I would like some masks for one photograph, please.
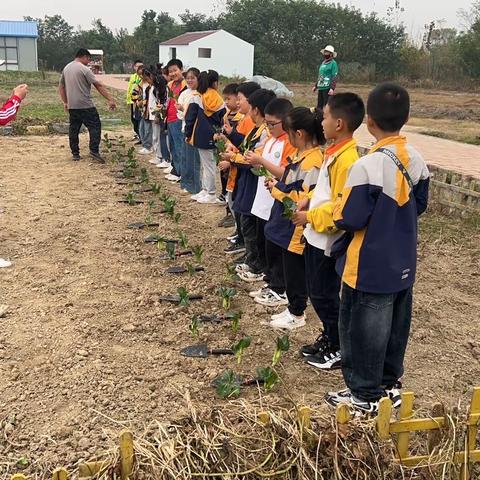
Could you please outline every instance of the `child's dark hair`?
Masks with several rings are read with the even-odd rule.
[[[167,64],[166,66],[167,70],[171,67],[173,66],[177,66],[180,70],[183,70],[183,62],[179,59],[171,59]]]
[[[213,87],[213,85],[219,81],[219,74],[214,70],[209,70],[207,71],[202,71],[198,78],[198,86],[197,90],[200,94],[204,94],[208,89]]]
[[[272,100],[276,98],[276,94],[271,90],[261,88],[254,91],[248,98],[248,102],[252,108],[256,108],[264,118],[265,115],[265,109]]]
[[[193,73],[194,76],[198,79],[201,73],[199,69],[195,67],[190,67],[186,72],[186,76],[189,73]]]
[[[265,114],[267,114],[283,120],[288,113],[293,109],[293,105],[288,99],[282,98],[275,98],[271,100],[265,108]]]
[[[261,88],[259,84],[255,82],[251,81],[247,82],[244,82],[238,85],[237,92],[237,93],[241,93],[248,99],[251,94],[255,91]]]
[[[343,93],[340,93],[330,96],[328,103],[329,108],[333,117],[342,119],[346,123],[348,130],[352,133],[359,128],[362,123],[365,116],[365,108],[363,100],[355,93],[347,92]]]
[[[78,49],[75,55],[75,58],[80,58],[85,56],[91,58],[91,54],[88,50],[84,48],[79,48],[81,49]]]
[[[167,92],[167,82],[163,76],[162,72],[162,68],[157,69],[155,73],[153,81],[153,92],[158,102],[164,104],[167,100],[168,97]]]
[[[323,117],[323,113],[321,109],[311,109],[304,107],[295,107],[286,116],[282,123],[284,131],[293,131],[304,130],[311,139],[315,141],[318,145],[322,145],[326,142],[322,125]]]
[[[136,59],[133,63],[133,65],[140,63],[143,64],[143,61],[139,59]]]
[[[410,100],[409,95],[406,89],[394,83],[387,82],[379,85],[370,92],[367,102],[367,111],[368,115],[380,129],[386,132],[395,132],[400,130],[408,120],[410,108]]]
[[[238,83],[230,83],[225,86],[222,91],[223,95],[236,95],[238,92],[238,87],[239,87]]]

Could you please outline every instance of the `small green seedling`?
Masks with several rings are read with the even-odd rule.
[[[263,368],[257,368],[257,375],[258,379],[263,381],[265,391],[268,392],[277,384],[279,383],[280,379],[276,371],[271,367],[267,367]]]
[[[135,195],[133,191],[129,191],[126,196],[126,200],[128,204],[128,205],[132,206],[136,204],[136,202]]]
[[[113,147],[113,145],[108,135],[108,133],[105,133],[103,138],[103,142],[108,151],[111,152]]]
[[[164,208],[167,214],[173,218],[175,210],[176,201],[174,197],[166,196],[163,200]]]
[[[174,213],[172,217],[175,223],[178,224],[181,218],[181,214],[179,213]]]
[[[239,379],[235,373],[230,368],[221,374],[216,380],[216,392],[220,397],[224,399],[235,398],[240,395],[241,387],[241,383]]]
[[[235,264],[230,264],[226,263],[226,269],[227,271],[225,279],[228,281],[230,281],[234,282],[240,279],[240,278],[237,273]]]
[[[141,184],[146,185],[149,181],[149,176],[148,172],[146,168],[141,168],[140,173],[140,180]]]
[[[195,275],[197,271],[195,266],[191,263],[190,262],[186,262],[185,267],[187,270],[190,276],[194,276]]]
[[[190,302],[189,298],[189,294],[188,290],[184,287],[179,287],[177,290],[177,292],[180,298],[179,305],[182,306],[188,306]]]
[[[259,166],[261,167],[252,168],[251,171],[254,175],[261,177],[263,176],[264,177],[268,180],[273,178],[272,174],[267,170],[265,166]]]
[[[179,235],[179,243],[182,248],[188,248],[188,239],[187,235],[183,232],[180,231],[178,235]]]
[[[221,298],[222,306],[222,307],[225,311],[229,310],[231,306],[231,302],[232,298],[236,295],[237,292],[235,288],[227,287],[220,287],[217,292],[219,297]]]
[[[276,342],[276,349],[275,349],[272,361],[272,367],[275,367],[278,363],[283,353],[288,351],[290,347],[290,344],[288,335],[285,335],[281,337],[277,337]]]
[[[296,209],[297,205],[291,198],[287,197],[285,197],[282,202],[283,204],[284,209],[283,216],[288,219],[290,220],[292,219]]]
[[[195,337],[195,338],[199,336],[199,329],[202,325],[202,323],[199,319],[197,315],[196,315],[192,317],[192,320],[189,326],[189,330],[193,337]]]
[[[158,183],[149,184],[152,191],[155,195],[159,195],[161,193],[162,189],[162,188]]]
[[[165,249],[166,252],[169,259],[174,260],[176,257],[176,243],[174,242],[166,242]]]
[[[237,333],[239,331],[240,327],[240,321],[242,317],[243,313],[244,312],[238,311],[240,312],[233,312],[233,313],[230,318],[231,318],[231,326],[233,333]]]
[[[217,165],[220,161],[221,157],[220,155],[221,153],[225,153],[227,151],[225,139],[221,138],[215,142],[215,146],[214,155]]]
[[[29,459],[24,456],[21,457],[17,459],[16,465],[17,467],[22,469],[27,468],[30,464]]]
[[[237,359],[237,363],[240,364],[245,350],[250,346],[251,342],[251,338],[252,337],[248,336],[241,339],[235,344],[231,347],[234,352]]]
[[[198,263],[201,263],[202,261],[203,256],[204,252],[204,248],[200,245],[196,245],[192,247],[192,251],[194,255],[195,259]]]

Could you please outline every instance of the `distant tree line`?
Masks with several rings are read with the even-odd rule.
[[[79,46],[104,50],[106,72],[124,72],[135,57],[141,58],[147,63],[158,62],[158,43],[185,32],[222,28],[255,45],[255,73],[290,81],[313,80],[319,62],[320,50],[327,44],[333,44],[339,53],[339,62],[354,80],[356,69],[346,67],[357,66],[358,71],[368,66],[368,79],[374,81],[389,78],[400,78],[411,81],[459,84],[480,79],[480,0],[475,0],[470,11],[462,12],[468,24],[463,32],[441,27],[433,23],[427,26],[422,44],[418,46],[409,39],[402,24],[394,20],[394,11],[390,8],[390,16],[383,20],[374,14],[363,14],[359,9],[309,0],[227,0],[224,11],[214,17],[186,10],[177,20],[165,12],[143,11],[139,25],[131,33],[124,29],[113,31],[99,19],[94,20],[89,30],[75,29],[59,15],[47,16],[42,19],[26,18],[39,22],[39,35],[38,46],[40,63],[43,69],[61,70]]]

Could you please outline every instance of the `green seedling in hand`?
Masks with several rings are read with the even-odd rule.
[[[221,138],[215,142],[215,145],[214,156],[217,164],[217,166],[221,159],[221,153],[225,153],[227,151],[225,139]]]
[[[277,373],[272,367],[268,367],[264,368],[260,367],[261,368],[257,368],[257,377],[263,381],[265,391],[268,392],[278,383],[279,383],[280,379]]]
[[[179,243],[182,248],[188,248],[188,239],[187,235],[183,232],[180,231],[179,234]]]
[[[290,344],[288,335],[285,335],[281,337],[277,337],[276,342],[276,349],[275,349],[272,361],[272,367],[275,367],[278,363],[283,353],[288,351],[290,347]]]
[[[266,178],[267,179],[272,179],[273,177],[271,173],[267,170],[265,166],[259,166],[261,167],[256,167],[251,169],[251,173],[252,173],[257,176],[262,177],[262,176]]]
[[[187,261],[185,266],[190,276],[194,276],[196,273],[196,268],[192,263],[188,262]]]
[[[189,326],[189,330],[193,337],[196,338],[199,336],[199,330],[203,323],[199,320],[197,315],[196,315],[192,317],[192,320]]]
[[[188,290],[184,287],[179,287],[177,290],[178,296],[179,294],[180,300],[179,305],[182,306],[188,306],[190,302],[189,301],[189,295]]]
[[[140,173],[140,181],[143,186],[149,182],[149,176],[148,172],[146,168],[141,168]]]
[[[231,326],[233,333],[237,333],[240,329],[240,321],[242,317],[243,313],[243,312],[239,311],[241,312],[234,312],[232,316],[231,317]]]
[[[228,287],[220,287],[218,290],[218,294],[221,299],[222,303],[222,307],[225,311],[229,310],[231,306],[231,302],[232,298],[236,295],[237,292],[236,289]]]
[[[248,336],[241,339],[235,344],[231,347],[234,352],[237,359],[237,364],[240,364],[245,350],[250,346],[251,342],[251,338],[252,337]]]
[[[283,204],[284,209],[283,216],[288,219],[291,220],[296,210],[297,205],[291,198],[287,197],[285,197],[282,202]]]
[[[176,246],[175,242],[166,242],[165,250],[169,259],[174,260],[176,257]]]
[[[235,398],[240,395],[241,387],[241,383],[239,379],[234,372],[230,368],[221,374],[216,380],[216,392],[221,398],[226,399]]]
[[[233,282],[239,280],[240,278],[237,273],[236,270],[236,265],[234,264],[228,264],[227,262],[226,267],[227,272],[226,276],[226,280],[228,281],[232,281]]]
[[[198,263],[201,263],[204,252],[204,248],[200,245],[196,245],[192,247],[192,251],[194,255],[195,259]]]

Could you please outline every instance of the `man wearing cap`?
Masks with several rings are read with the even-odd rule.
[[[323,109],[323,107],[327,104],[329,96],[334,94],[334,91],[336,87],[338,76],[338,66],[335,60],[337,54],[333,46],[329,45],[321,50],[324,59],[319,68],[318,80],[312,89],[313,92],[318,91],[318,97],[317,108]]]

